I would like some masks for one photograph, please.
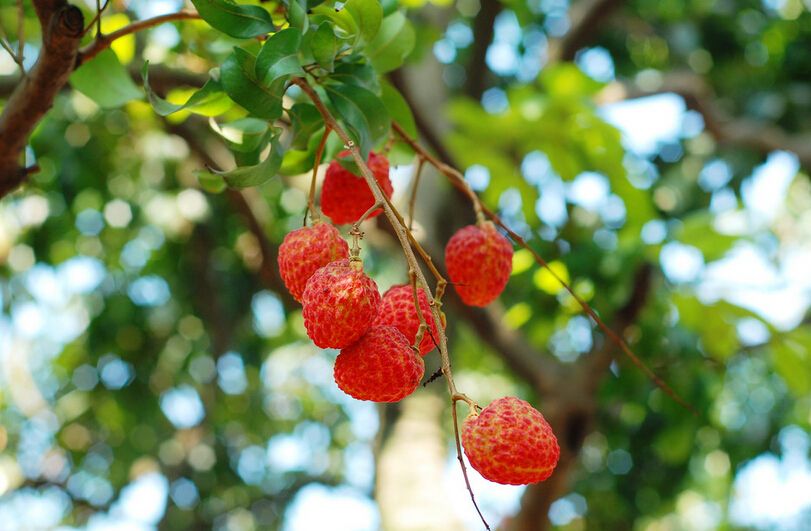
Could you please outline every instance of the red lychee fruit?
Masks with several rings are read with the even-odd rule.
[[[421,357],[414,351],[407,338],[393,326],[375,326],[370,328],[365,335],[352,345],[342,350],[336,360],[334,368],[334,378],[339,388],[349,395],[357,399],[379,402],[396,402],[411,394],[418,386],[424,374],[424,363]]]
[[[349,248],[347,243],[340,235],[337,229],[328,223],[316,222],[310,227],[306,226],[288,233],[279,248],[278,257],[279,270],[284,284],[295,299],[300,302],[307,281],[316,270],[334,261],[349,258]]]
[[[495,400],[478,414],[472,412],[464,421],[461,438],[465,453],[472,467],[488,480],[501,484],[522,485],[543,481],[551,475],[558,462],[560,451],[556,437],[542,414],[525,401],[514,397],[506,397]]]
[[[398,285],[390,288],[383,296],[375,325],[391,325],[399,330],[412,345],[415,341],[420,323],[414,302],[412,285]],[[424,288],[418,288],[418,295],[419,303],[423,317],[429,327],[426,331],[419,346],[420,355],[425,355],[436,347],[434,340],[438,341],[438,333],[429,302]]]
[[[345,169],[337,160],[333,160],[328,166],[322,188],[321,197],[321,210],[336,224],[348,224],[356,222],[365,212],[376,203],[372,192],[362,176],[356,175]],[[387,197],[391,197],[393,190],[389,175],[389,164],[386,157],[372,152],[369,156],[367,163],[374,175],[376,180]],[[382,210],[378,209],[368,217],[378,216]],[[342,157],[349,155],[349,151],[343,151],[337,156]]]
[[[371,325],[377,315],[381,298],[376,283],[365,274],[359,261],[340,260],[331,263],[317,270],[307,282],[302,298],[304,324],[308,335],[317,346],[324,348],[343,348],[350,345],[360,338]]]
[[[497,231],[493,223],[488,221],[475,225],[469,225],[457,231],[448,241],[445,251],[446,264],[449,277],[456,291],[464,303],[471,306],[484,307],[497,298],[505,288],[512,270],[513,249],[508,239]]]

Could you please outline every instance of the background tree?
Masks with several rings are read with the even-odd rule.
[[[547,416],[561,443],[561,462],[550,480],[524,489],[472,482],[488,521],[505,529],[801,527],[809,519],[809,427],[811,416],[809,188],[810,14],[802,2],[505,1],[467,0],[454,4],[358,0],[346,2],[98,2],[0,1],[3,112],[0,116],[0,279],[0,494],[0,520],[16,528],[98,525],[115,521],[163,528],[404,529],[481,528],[461,481],[456,467],[449,401],[441,382],[431,383],[400,404],[380,408],[344,397],[331,381],[334,352],[315,349],[304,333],[300,309],[281,284],[275,257],[283,235],[301,225],[326,120],[310,96],[315,93],[363,152],[386,149],[394,170],[395,207],[414,214],[413,234],[443,272],[442,249],[453,231],[475,219],[469,196],[458,190],[453,167],[528,248],[516,247],[511,280],[499,301],[482,310],[464,306],[450,289],[445,299],[449,347],[458,386],[481,405],[508,394],[524,396]],[[407,281],[407,265],[390,224],[381,217],[365,223],[365,267],[382,288]],[[678,404],[608,338],[555,278],[563,279],[697,415]],[[331,133],[322,160],[333,160],[347,142]],[[428,375],[441,366],[437,352],[426,357]],[[530,248],[550,264],[540,268]]]

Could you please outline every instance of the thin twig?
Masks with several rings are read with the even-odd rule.
[[[316,152],[308,198],[308,210],[312,222],[320,220],[320,215],[315,206],[316,182],[318,169],[320,165],[323,154],[328,137],[331,131],[331,129],[328,125],[325,130]],[[306,221],[307,213],[305,213],[304,225],[306,225]]]
[[[91,20],[86,26],[82,33],[82,36],[86,35],[94,25],[98,24],[97,27],[97,32],[96,36],[98,40],[102,34],[101,31],[101,25],[100,21],[102,13],[105,11],[110,1],[111,0],[106,0],[104,6],[99,7],[99,0],[97,0],[97,11],[95,15]]]
[[[87,61],[91,59],[110,46],[116,40],[126,36],[164,23],[169,22],[187,19],[201,19],[200,15],[196,12],[184,11],[167,14],[148,19],[135,22],[108,35],[100,36],[92,43],[80,50],[77,60],[77,67]]]
[[[421,173],[425,160],[422,156],[418,156],[417,164],[414,171],[412,189],[409,204],[409,211],[408,230],[412,232],[413,228],[414,210]]]
[[[26,74],[24,66],[24,56],[25,34],[25,13],[23,0],[18,0],[17,4],[18,8],[18,30],[17,34],[18,42],[17,62],[21,70],[22,75],[25,76]]]
[[[316,107],[327,125],[333,129],[347,146],[375,198],[377,203],[381,203],[385,216],[394,229],[401,246],[410,269],[413,269],[421,285],[428,285],[426,278],[419,265],[411,245],[413,238],[409,239],[409,232],[402,220],[402,216],[389,201],[353,140],[331,114],[317,93],[304,78],[294,78],[291,82],[299,86]],[[441,318],[438,305],[434,304],[434,299],[431,293],[426,291],[426,295],[431,305],[431,313],[438,331],[439,339],[439,347],[442,370],[452,400],[461,394],[457,391],[452,375],[450,360],[447,348],[447,337],[441,323]],[[459,437],[458,428],[455,428],[455,436],[457,453],[463,473],[466,478],[466,468],[461,457],[461,443]],[[476,505],[477,510],[485,526],[489,530],[489,526]],[[467,486],[475,506],[475,497],[468,481]]]
[[[680,405],[698,417],[698,411],[673,390],[670,386],[659,377],[637,356],[633,352],[624,341],[599,318],[596,313],[548,264],[522,237],[510,229],[500,218],[497,214],[481,203],[479,198],[464,179],[463,175],[456,169],[445,164],[428,152],[405,132],[399,124],[392,122],[392,126],[396,133],[418,154],[423,157],[441,173],[450,179],[451,183],[466,194],[470,198],[478,218],[481,222],[481,214],[485,215],[504,230],[516,244],[530,252],[538,264],[547,269],[556,281],[571,295],[584,311],[606,335],[612,342],[616,344],[631,361],[658,387]]]
[[[491,530],[475,499],[475,496],[469,480],[465,464],[462,456],[461,441],[459,431],[456,404],[457,400],[452,399],[451,409],[452,413],[452,418],[457,456],[466,486],[470,494],[471,500],[475,508],[487,531]],[[475,411],[474,406],[471,404],[471,410]]]
[[[421,352],[421,344],[425,333],[428,328],[427,323],[423,315],[421,306],[420,306],[419,301],[416,272],[412,269],[409,269],[409,281],[412,288],[413,299],[419,322],[418,330],[416,336],[415,335],[414,348],[419,355]]]

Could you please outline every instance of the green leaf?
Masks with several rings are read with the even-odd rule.
[[[381,84],[382,92],[381,98],[385,106],[392,121],[396,122],[405,130],[407,134],[413,137],[417,137],[417,131],[413,115],[411,109],[401,94],[394,86],[384,80]]]
[[[379,0],[349,0],[344,4],[343,9],[349,12],[352,16],[358,28],[360,38],[368,43],[376,36],[380,28],[383,15],[383,10]]]
[[[282,113],[282,100],[285,90],[285,79],[280,79],[268,86],[257,79],[255,75],[255,66],[256,58],[244,49],[237,47],[221,66],[220,72],[221,82],[227,94],[237,103],[256,116],[268,120],[278,119]]]
[[[372,92],[361,87],[338,84],[324,86],[329,98],[355,138],[365,159],[374,145],[385,137],[389,130],[390,120],[388,113],[381,99]]]
[[[263,145],[269,126],[267,121],[255,118],[244,118],[226,124],[220,125],[212,121],[212,129],[228,142],[229,146],[233,150],[241,152],[251,152]]]
[[[291,142],[291,148],[296,149],[305,149],[308,145],[313,134],[324,127],[323,119],[315,106],[310,104],[302,103],[298,103],[293,105],[289,111],[292,127],[293,138]]]
[[[404,14],[398,11],[386,17],[383,21],[380,30],[374,40],[369,43],[364,52],[379,73],[384,73],[400,67],[415,45],[415,33],[411,24]]]
[[[70,83],[73,88],[81,92],[103,108],[117,108],[130,101],[142,98],[143,92],[135,85],[125,67],[121,64],[113,51],[108,49],[98,54],[95,58],[85,63],[70,76]]]
[[[302,34],[306,33],[309,27],[309,18],[307,15],[307,9],[306,0],[286,0],[285,3],[287,5],[288,15],[290,26],[299,29]]]
[[[204,86],[192,94],[190,98],[183,104],[174,104],[169,102],[155,94],[149,85],[148,72],[148,62],[146,62],[142,70],[145,91],[149,101],[156,113],[162,116],[167,116],[178,111],[185,109],[189,110],[204,109],[208,108],[213,105],[219,105],[225,96],[220,82],[210,79],[206,82]]]
[[[357,40],[359,32],[359,28],[350,11],[343,9],[337,9],[330,5],[323,4],[311,9],[312,14],[316,16],[316,20],[322,20],[333,25],[337,34],[340,38],[352,40]]]
[[[340,8],[336,8],[330,5],[320,5],[312,9],[313,14],[331,21],[338,31],[341,38],[353,40],[355,45],[362,41],[369,42],[375,37],[380,27],[383,15],[383,10],[378,0],[349,0]]]
[[[380,94],[380,85],[377,73],[371,65],[360,63],[339,63],[335,68],[333,74],[329,76],[329,80],[347,85],[359,86],[369,90],[376,94]]]
[[[292,75],[304,75],[297,54],[301,44],[302,33],[296,28],[287,28],[271,36],[263,45],[256,59],[255,71],[257,79],[262,80],[265,85],[270,85],[281,78],[285,80]]]
[[[312,37],[310,43],[310,47],[313,57],[319,65],[326,70],[332,72],[334,68],[334,61],[338,46],[337,40],[331,26],[327,23],[320,25],[316,31],[312,33]]]
[[[681,242],[698,248],[704,256],[707,262],[720,259],[739,241],[738,237],[717,233],[713,227],[713,215],[707,210],[685,217],[681,226],[675,233],[675,238]]]
[[[201,17],[214,28],[228,35],[236,38],[245,39],[267,34],[276,30],[272,22],[270,13],[260,6],[244,5],[237,4],[229,0],[191,0]]]
[[[284,153],[278,140],[278,136],[274,136],[270,141],[271,147],[271,151],[265,160],[256,165],[252,166],[239,167],[233,170],[224,172],[223,171],[211,170],[216,174],[222,176],[229,187],[238,189],[261,185],[269,180],[277,174],[282,162]]]
[[[771,342],[773,363],[777,372],[783,379],[792,393],[797,397],[807,397],[811,391],[811,330],[807,327],[801,327],[785,334],[774,336]]]

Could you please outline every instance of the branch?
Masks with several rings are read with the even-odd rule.
[[[623,4],[625,0],[583,0],[574,5],[570,14],[573,21],[570,29],[561,40],[550,43],[549,56],[549,62],[572,61],[575,57],[577,51],[592,41],[599,28],[600,24],[608,18]]]
[[[765,155],[776,150],[784,150],[796,153],[803,167],[811,169],[811,133],[792,134],[775,125],[744,118],[738,118],[731,116],[714,103],[715,96],[712,89],[703,78],[688,72],[673,72],[666,75],[658,86],[652,89],[643,89],[632,83],[615,82],[605,88],[598,98],[598,103],[605,104],[631,99],[666,93],[673,93],[682,97],[687,107],[699,113],[703,117],[706,129],[716,141],[723,145],[744,147]]]
[[[488,69],[486,63],[486,55],[493,38],[495,17],[504,9],[502,3],[497,0],[482,0],[480,9],[473,22],[473,45],[471,51],[471,56],[466,69],[465,94],[476,100],[480,99],[485,89]]]
[[[43,46],[38,59],[28,75],[21,80],[7,102],[0,117],[0,197],[4,196],[23,182],[32,170],[21,165],[20,159],[29,136],[37,124],[52,106],[56,95],[66,83],[73,69],[84,24],[82,11],[63,0],[34,0],[34,6],[43,28]]]
[[[97,54],[106,49],[116,40],[125,36],[168,22],[189,19],[201,19],[200,15],[196,12],[184,11],[171,13],[144,20],[135,22],[108,35],[98,35],[95,41],[82,49],[79,53],[77,60],[77,67],[96,56]]]

